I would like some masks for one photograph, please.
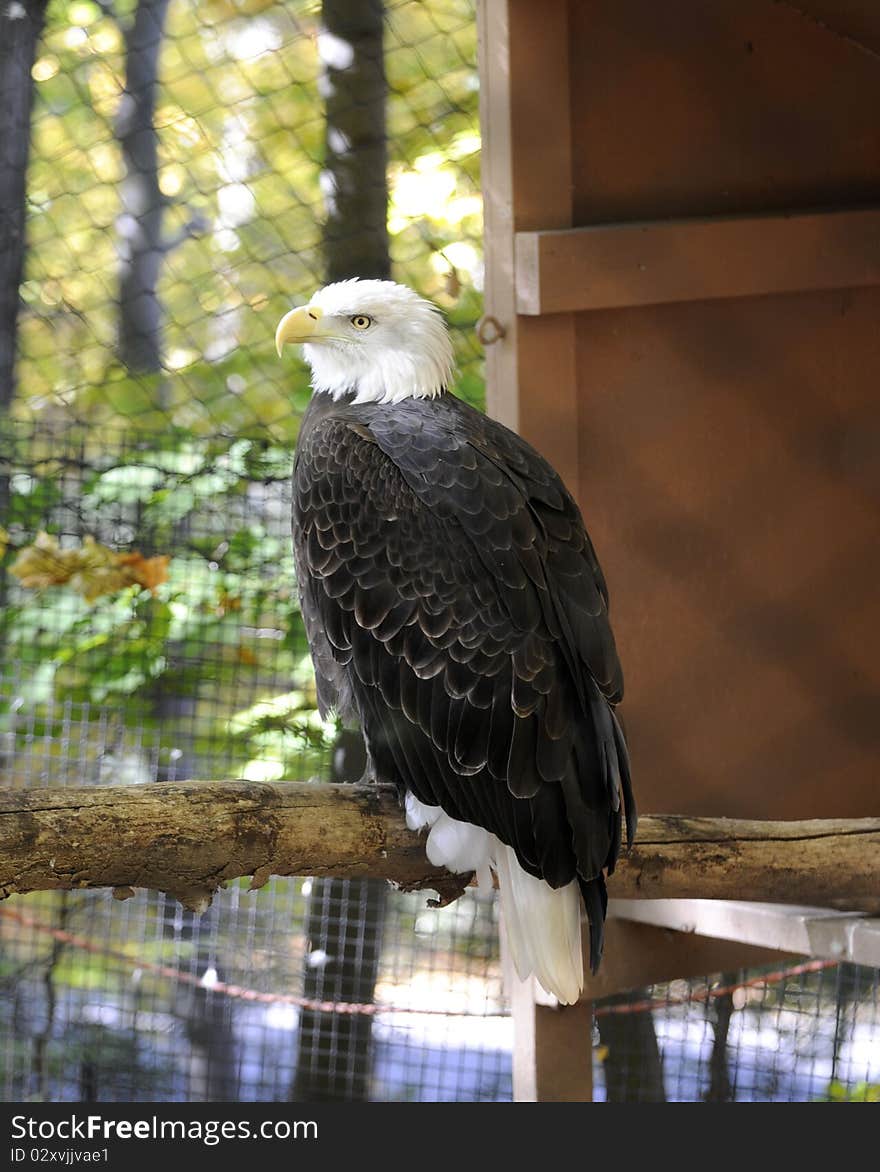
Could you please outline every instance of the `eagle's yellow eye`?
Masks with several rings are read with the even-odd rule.
[[[359,330],[365,330],[369,328],[372,323],[372,318],[366,315],[353,315],[350,319],[352,325]]]

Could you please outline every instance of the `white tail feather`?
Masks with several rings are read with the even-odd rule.
[[[407,822],[411,829],[430,828],[425,852],[432,863],[458,873],[475,870],[481,887],[487,883],[489,866],[498,876],[502,915],[513,961],[518,975],[523,980],[533,973],[545,990],[564,1004],[576,1003],[583,986],[583,959],[581,937],[581,896],[576,880],[557,890],[522,869],[514,851],[485,830],[451,818],[438,807],[426,806],[407,792],[406,799]]]
[[[546,991],[553,994],[563,1004],[575,1004],[583,987],[583,959],[581,937],[581,896],[576,880],[556,890],[522,869],[512,848],[497,841],[493,867],[498,877],[502,915],[515,968],[522,981],[533,973]]]

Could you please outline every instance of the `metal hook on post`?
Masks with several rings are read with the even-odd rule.
[[[488,314],[482,316],[476,324],[476,335],[480,343],[485,347],[496,343],[506,336],[506,328],[492,315]]]

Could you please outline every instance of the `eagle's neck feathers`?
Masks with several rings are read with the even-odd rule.
[[[449,377],[449,364],[442,351],[435,352],[426,345],[411,354],[388,347],[376,347],[375,352],[357,352],[354,346],[329,347],[325,345],[307,345],[303,347],[304,357],[311,367],[313,391],[326,394],[337,400],[354,392],[354,403],[376,403],[394,404],[409,398],[434,398],[444,390]]]

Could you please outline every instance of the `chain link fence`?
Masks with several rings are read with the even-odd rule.
[[[304,365],[274,358],[273,330],[280,315],[334,275],[394,275],[438,302],[452,326],[458,364],[455,391],[479,406],[483,397],[481,353],[473,329],[481,311],[482,260],[475,18],[472,0],[305,1],[29,0],[5,8],[17,69],[1,58],[7,150],[2,178],[6,220],[0,272],[0,782],[4,787],[129,784],[186,778],[355,778],[357,749],[318,715],[305,637],[296,605],[289,534],[292,447],[309,391]],[[86,892],[17,897],[0,906],[0,1094],[6,1100],[506,1100],[512,1096],[512,1025],[502,989],[494,905],[474,893],[441,910],[379,884],[306,879],[273,881],[257,893],[232,884],[201,919],[154,893],[124,901]],[[776,976],[739,974],[662,987],[597,1010],[596,1098],[870,1098],[876,1094],[877,973],[837,966]]]

